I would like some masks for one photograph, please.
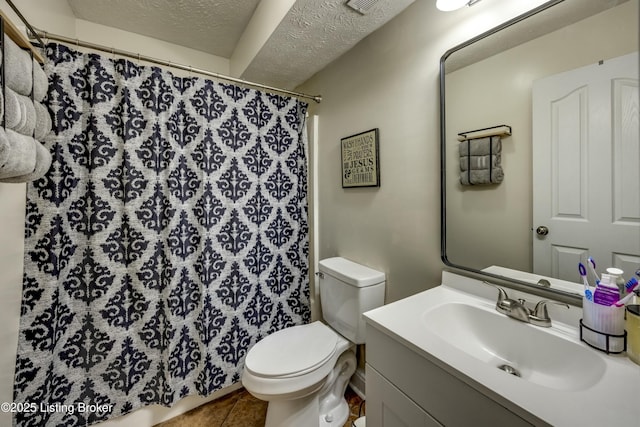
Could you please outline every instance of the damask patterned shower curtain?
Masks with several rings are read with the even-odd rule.
[[[22,312],[13,398],[33,406],[13,419],[20,426],[88,425],[153,403],[169,406],[188,394],[206,395],[239,380],[246,350],[259,339],[284,327],[309,322],[305,112],[307,105],[295,99],[193,77],[180,78],[161,68],[140,66],[129,61],[78,52],[63,45],[52,44],[47,47],[49,86],[47,101],[55,127],[45,143],[53,154],[54,162],[47,176],[29,185],[28,194]]]

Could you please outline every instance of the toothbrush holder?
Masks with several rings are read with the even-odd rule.
[[[610,353],[623,353],[626,349],[625,312],[625,307],[607,306],[598,304],[583,297],[583,318],[580,323],[580,339],[595,348]]]

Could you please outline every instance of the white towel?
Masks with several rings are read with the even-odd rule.
[[[6,153],[0,157],[4,157],[4,161],[0,166],[0,180],[30,174],[35,171],[36,161],[36,141],[31,137],[20,134],[10,129],[4,129],[0,128],[0,144],[3,148],[0,151]]]
[[[33,103],[29,97],[18,94],[8,87],[4,89],[6,90],[6,102],[5,106],[6,110],[6,119],[5,126],[27,136],[33,136],[36,125],[36,111]]]
[[[34,104],[36,115],[35,135],[35,139],[41,142],[52,129],[52,121],[51,116],[48,109],[41,103],[36,101]]]
[[[52,156],[49,150],[41,143],[32,139],[35,143],[36,157],[35,167],[33,172],[23,175],[10,178],[0,179],[1,182],[10,183],[23,183],[37,180],[44,176],[47,173],[51,166],[52,160]]]
[[[33,79],[33,95],[34,101],[42,102],[46,95],[48,90],[48,80],[44,70],[40,64],[34,59],[33,62],[33,72],[34,70]]]
[[[14,91],[8,87],[5,87],[4,105],[5,107],[5,127],[12,129],[16,129],[20,126],[22,118],[22,110],[18,98],[18,94]]]
[[[28,97],[21,95],[17,95],[20,105],[21,113],[21,117],[20,126],[14,130],[24,135],[33,136],[35,131],[36,123],[36,111],[32,100]]]
[[[32,59],[30,55],[27,51],[23,50],[9,37],[4,35],[5,47],[4,51],[5,55],[4,61],[5,71],[6,85],[21,95],[31,96],[33,78]]]
[[[11,147],[7,139],[4,127],[0,127],[0,171],[7,162],[11,151]]]

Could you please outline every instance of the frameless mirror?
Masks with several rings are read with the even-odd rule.
[[[640,169],[638,79],[638,0],[556,0],[547,3],[490,31],[451,49],[442,57],[440,67],[441,113],[442,234],[442,259],[447,265],[495,277],[503,277],[525,284],[535,284],[539,275],[582,284],[577,264],[593,257],[601,273],[607,267],[621,267],[628,279],[640,265]],[[511,128],[511,136],[503,136],[495,151],[460,151],[458,134],[504,124]],[[503,169],[502,181],[496,184],[468,185],[471,170],[496,167]],[[558,292],[579,293],[578,286],[560,287]],[[480,138],[469,141],[473,148],[482,147]]]

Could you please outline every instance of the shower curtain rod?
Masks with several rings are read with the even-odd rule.
[[[322,101],[322,95],[311,95],[248,81],[241,79],[206,70],[197,68],[143,55],[92,43],[54,34],[29,26],[28,31],[30,38],[36,38],[41,41],[42,38],[47,39],[54,40],[112,54],[164,66],[170,67],[211,77],[256,88],[264,89],[289,95],[300,98],[311,99],[317,103]]]

